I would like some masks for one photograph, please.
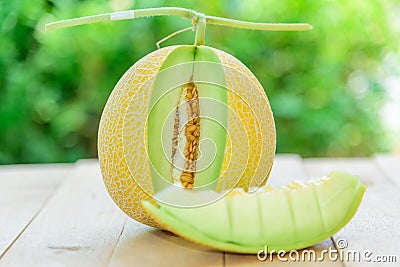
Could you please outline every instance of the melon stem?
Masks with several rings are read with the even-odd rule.
[[[65,20],[49,23],[45,25],[45,30],[49,31],[81,25],[107,21],[132,19],[145,17],[162,16],[175,16],[187,18],[197,23],[196,39],[196,43],[204,44],[205,24],[211,24],[237,28],[257,30],[280,31],[296,31],[311,30],[312,26],[306,23],[265,23],[249,22],[224,18],[204,15],[200,13],[186,8],[170,7],[164,7],[160,8],[153,8],[132,10],[109,13],[82,17]],[[203,20],[205,20],[203,29],[203,26]]]
[[[205,40],[206,22],[206,18],[204,15],[200,15],[195,19],[197,20],[192,20],[192,23],[195,22],[193,25],[197,26],[196,27],[195,44],[194,45],[198,46],[203,45],[205,44]]]

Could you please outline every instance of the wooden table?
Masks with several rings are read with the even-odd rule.
[[[316,265],[345,266],[365,266],[365,260],[355,261],[351,258],[339,260],[325,256],[323,261],[293,260],[286,254],[281,261],[276,255],[266,261],[259,261],[255,255],[239,255],[215,251],[189,242],[171,234],[142,225],[129,218],[119,210],[107,194],[102,182],[97,159],[81,160],[74,164],[53,164],[0,166],[0,266],[190,266],[263,266],[280,265],[289,263],[302,266]],[[375,259],[398,262],[384,264],[390,266],[399,266],[400,260],[400,156],[378,155],[372,158],[320,158],[302,159],[296,155],[278,155],[269,182],[273,185],[280,185],[294,179],[315,178],[336,169],[344,170],[360,176],[368,188],[359,210],[351,222],[335,236],[310,248],[317,254],[326,249],[337,249],[338,240],[345,240],[349,246],[343,251],[371,251],[371,260]],[[368,266],[381,265],[373,262]]]

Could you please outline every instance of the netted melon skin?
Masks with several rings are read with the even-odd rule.
[[[159,227],[147,214],[140,206],[140,202],[144,200],[151,200],[151,194],[153,190],[150,175],[144,170],[149,169],[145,143],[139,141],[143,138],[141,130],[145,128],[148,107],[151,95],[151,89],[143,90],[146,85],[151,86],[161,66],[165,59],[175,47],[168,47],[163,49],[157,50],[149,54],[130,67],[118,82],[111,94],[104,109],[99,126],[98,139],[98,155],[102,174],[105,185],[109,194],[116,204],[129,216],[142,223],[155,227]],[[130,105],[132,97],[139,93],[143,100],[142,102],[138,102],[136,107],[138,112],[141,116],[131,116],[130,127],[137,130],[132,133],[140,136],[138,138],[132,138],[131,146],[136,153],[125,153],[124,149],[125,123],[125,119],[126,113]],[[137,168],[135,174],[131,173],[132,168],[128,167],[126,157],[134,157],[136,162],[144,165],[144,168]]]

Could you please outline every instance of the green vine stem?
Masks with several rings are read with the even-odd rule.
[[[189,9],[173,7],[163,7],[161,8],[153,8],[132,10],[109,13],[83,17],[59,21],[51,23],[45,25],[45,30],[49,31],[81,25],[107,21],[122,20],[133,19],[145,17],[162,16],[177,16],[187,18],[192,20],[192,24],[196,27],[196,34],[195,45],[204,45],[204,41],[206,24],[211,24],[237,28],[257,30],[280,31],[296,31],[311,30],[312,26],[306,23],[263,23],[249,22],[212,16],[207,16],[198,12]]]
[[[196,46],[200,45],[204,45],[205,41],[206,22],[206,16],[201,14],[195,19],[197,20],[192,20],[193,25],[197,25],[196,26],[195,44]]]

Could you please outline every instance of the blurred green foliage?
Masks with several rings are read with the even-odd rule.
[[[390,13],[396,1],[362,0],[345,1],[235,0],[207,1],[157,0],[100,0],[90,1],[64,0],[44,1],[16,0],[0,1],[0,163],[69,162],[79,158],[96,156],[97,127],[102,110],[113,87],[125,71],[140,58],[156,49],[155,42],[175,31],[190,26],[190,21],[182,18],[163,17],[106,23],[101,23],[45,33],[43,29],[45,23],[57,20],[127,9],[166,6],[178,6],[190,8],[211,15],[261,22],[308,22],[314,26],[314,30],[307,32],[263,32],[208,26],[206,44],[224,50],[238,58],[249,67],[262,83],[269,98],[275,115],[278,138],[277,152],[292,152],[307,156],[334,156],[366,155],[389,148],[379,117],[379,111],[385,96],[380,80],[383,58],[390,53],[397,53],[398,33],[390,22]],[[194,33],[189,31],[167,41],[163,46],[175,44],[192,44],[194,39]]]

